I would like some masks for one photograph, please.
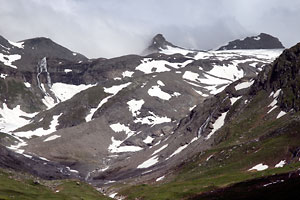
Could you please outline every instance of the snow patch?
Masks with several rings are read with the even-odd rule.
[[[56,126],[60,125],[59,124],[58,119],[63,113],[62,113],[58,115],[54,115],[52,120],[48,129],[45,130],[44,128],[37,128],[39,129],[23,132],[15,132],[14,134],[19,137],[24,137],[28,139],[29,139],[33,136],[41,136],[48,135],[56,131]]]
[[[72,98],[75,95],[80,92],[96,85],[97,84],[92,85],[94,84],[84,85],[85,84],[78,85],[74,85],[62,83],[54,83],[51,88],[51,90],[60,101],[62,102]]]
[[[206,138],[206,140],[208,139],[218,130],[224,125],[224,121],[226,116],[228,112],[228,111],[224,113],[222,113],[222,114],[215,122],[213,125],[213,129],[212,130]]]
[[[24,49],[24,42],[13,42],[8,40],[9,43],[14,46],[18,48],[20,48]]]
[[[49,141],[54,140],[61,137],[60,135],[53,135],[49,137],[44,140],[43,142],[45,142]]]
[[[158,153],[164,149],[169,145],[167,144],[164,145],[152,153],[151,155],[154,155]]]
[[[249,82],[245,82],[239,83],[239,84],[235,86],[235,88],[237,91],[242,89],[249,88],[251,85],[252,87],[252,85],[254,82],[254,80]]]
[[[278,119],[287,114],[287,113],[283,111],[279,111],[281,112],[277,115],[276,119]]]
[[[275,168],[281,168],[286,164],[286,160],[281,160],[277,165],[276,163]]]
[[[148,116],[147,116],[143,118],[137,118],[133,121],[136,123],[147,124],[152,126],[163,123],[171,122],[171,119],[165,116],[163,117],[158,116],[153,113],[154,112],[149,111],[149,113],[152,115]]]
[[[128,77],[133,77],[131,76],[135,73],[132,71],[126,71],[122,73],[123,78]]]
[[[158,156],[153,156],[155,157],[152,157],[136,167],[139,169],[140,168],[147,168],[152,166],[156,164],[157,162],[158,164]]]
[[[157,97],[163,100],[167,100],[171,99],[172,96],[169,94],[161,90],[160,86],[159,85],[157,86],[152,86],[148,91],[148,93],[150,96]]]
[[[158,178],[157,177],[156,182],[163,180],[165,177],[166,176],[162,176]]]
[[[153,143],[151,142],[155,139],[149,136],[148,136],[142,141],[147,144]]]
[[[164,65],[169,64],[169,62],[160,60],[157,61],[150,58],[146,58],[141,61],[142,63],[135,68],[137,70],[144,72],[146,74],[150,74],[154,72],[161,72],[172,71]]]
[[[30,86],[32,85],[28,82],[24,82],[24,85],[28,88],[32,87]]]
[[[268,169],[268,165],[265,165],[261,163],[257,165],[248,170],[249,171],[254,171],[252,170],[261,171]]]
[[[38,113],[27,113],[21,110],[20,105],[18,105],[14,108],[12,109],[8,108],[7,104],[3,102],[2,107],[4,108],[0,108],[0,116],[1,114],[0,123],[0,131],[5,133],[9,133],[9,132],[21,127],[31,122],[29,120],[23,117],[31,118],[33,117]]]
[[[230,98],[231,104],[232,105],[242,97],[242,96],[238,97],[234,97]]]
[[[72,69],[64,69],[64,72],[67,73],[72,72]]]
[[[139,100],[131,99],[133,100],[128,101],[127,104],[129,106],[129,110],[132,114],[133,117],[135,117],[139,115],[140,114],[140,110],[145,102],[143,99]]]
[[[12,55],[5,55],[1,53],[0,54],[0,61],[3,62],[4,65],[17,69],[17,66],[13,65],[12,63],[20,59],[21,59],[21,55],[16,54]]]
[[[0,78],[4,79],[9,75],[5,74],[2,74],[1,72],[0,77]]]
[[[115,123],[117,124],[111,124],[110,126],[113,131],[117,133],[121,132],[125,132],[127,136],[126,137],[124,140],[116,140],[113,136],[112,139],[112,143],[108,148],[109,151],[113,153],[128,152],[133,152],[142,150],[142,148],[138,146],[120,146],[124,141],[130,137],[135,134],[135,132],[130,130],[130,128],[120,123]]]

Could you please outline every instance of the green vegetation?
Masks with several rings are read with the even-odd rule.
[[[53,200],[106,200],[111,199],[102,195],[98,192],[91,186],[85,183],[73,181],[74,180],[52,181],[43,181],[37,182],[30,178],[19,178],[13,179],[17,175],[11,172],[7,173],[7,172],[0,171],[0,199],[6,200],[10,200],[14,199],[19,200]]]

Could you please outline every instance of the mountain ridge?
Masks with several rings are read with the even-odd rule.
[[[282,106],[277,107],[276,100],[281,104],[282,94],[278,91],[284,81],[291,82],[289,72],[294,70],[296,76],[298,68],[290,64],[286,75],[268,86],[264,84],[273,70],[271,63],[281,54],[281,50],[202,51],[184,49],[167,42],[163,35],[157,35],[157,52],[144,56],[130,55],[109,59],[81,60],[69,50],[70,58],[57,57],[41,56],[28,59],[32,64],[26,68],[19,68],[19,64],[14,61],[10,63],[0,62],[1,70],[0,88],[8,92],[0,98],[1,131],[4,131],[5,145],[17,153],[18,157],[34,157],[38,159],[45,158],[56,164],[65,168],[67,173],[73,171],[77,178],[87,182],[107,194],[118,192],[120,196],[124,195],[129,199],[136,194],[135,188],[142,184],[165,182],[172,185],[173,177],[177,177],[179,172],[195,162],[202,174],[207,174],[203,167],[213,164],[211,170],[217,170],[214,157],[226,160],[216,148],[223,148],[224,152],[230,152],[231,146],[226,146],[228,142],[243,152],[245,147],[249,148],[258,137],[262,142],[257,145],[270,151],[265,138],[274,139],[271,134],[282,136],[279,127],[283,130],[293,130],[291,134],[296,131],[290,127],[293,123],[297,124],[296,118],[285,124],[281,119],[293,119],[292,114]],[[275,73],[281,73],[282,67],[289,63],[298,61],[298,47],[291,51],[287,50],[274,63],[279,66]],[[254,166],[243,161],[241,176],[249,178],[251,175],[243,173]],[[241,131],[235,124],[245,128],[251,135],[242,135]],[[10,124],[9,116],[13,116],[20,124]],[[116,187],[119,183],[136,185],[131,187]],[[268,166],[275,165],[275,158],[267,160]],[[26,113],[36,105],[35,113]],[[24,42],[24,49],[33,47]],[[206,187],[199,183],[199,191]],[[243,119],[250,121],[242,126]],[[145,192],[152,187],[145,185]],[[260,158],[253,158],[253,162],[258,162]],[[234,179],[230,181],[242,181],[245,179]],[[293,93],[293,98],[297,99],[297,93]],[[194,167],[186,172],[193,173]],[[295,104],[285,104],[296,108]],[[259,127],[257,135],[254,130]],[[296,136],[293,145],[298,141]],[[287,88],[293,87],[286,83]],[[46,64],[41,64],[41,58]],[[24,94],[28,94],[27,101]],[[276,124],[268,128],[271,123]],[[213,180],[220,180],[213,176]],[[16,68],[11,67],[15,63]],[[294,151],[294,147],[288,146]],[[180,197],[175,195],[174,199]]]

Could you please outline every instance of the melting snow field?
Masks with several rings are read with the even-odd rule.
[[[218,130],[224,125],[224,121],[226,116],[228,112],[228,111],[224,113],[222,113],[222,114],[215,122],[213,125],[213,129],[212,130],[206,138],[207,139],[208,139]]]
[[[142,150],[142,148],[138,146],[120,146],[123,142],[131,136],[135,134],[135,132],[130,130],[130,128],[122,124],[118,123],[110,125],[110,126],[113,131],[117,133],[121,132],[125,132],[127,136],[126,137],[124,140],[116,140],[113,136],[112,139],[112,143],[108,148],[109,151],[113,153],[128,152],[133,152]]]
[[[27,113],[21,110],[20,105],[19,105],[12,109],[9,109],[5,103],[3,103],[2,106],[4,108],[0,108],[0,116],[1,114],[0,123],[0,131],[6,133],[7,133],[23,126],[29,123],[31,121],[24,118],[22,117],[26,117],[30,118],[34,117],[37,113]]]
[[[258,171],[262,171],[268,169],[268,165],[265,165],[261,163],[262,164],[259,164],[255,166],[248,170],[249,171],[255,170]]]
[[[145,58],[140,65],[136,67],[136,71],[137,70],[144,72],[145,74],[149,74],[155,72],[161,72],[172,71],[164,65],[169,64],[169,62],[161,60],[155,61],[157,60],[153,60],[150,58]]]
[[[76,94],[91,87],[96,86],[91,84],[89,85],[83,85],[85,84],[78,85],[74,85],[62,83],[54,83],[51,88],[56,97],[60,99],[60,101],[65,101],[71,98]]]
[[[21,55],[16,54],[12,55],[5,55],[1,53],[0,54],[0,60],[3,64],[4,62],[4,65],[17,69],[17,68],[15,65],[11,64],[17,60],[21,59]]]
[[[58,120],[58,119],[62,114],[61,112],[61,114],[53,116],[53,120],[52,120],[48,129],[38,128],[39,129],[23,132],[15,132],[14,134],[19,137],[23,137],[29,139],[33,136],[41,136],[48,135],[56,131],[56,126],[59,125]]]
[[[207,72],[209,73],[209,74],[226,79],[228,79],[234,81],[244,76],[244,74],[243,70],[237,68],[237,64],[232,64],[227,66],[225,65],[213,65],[213,69]]]

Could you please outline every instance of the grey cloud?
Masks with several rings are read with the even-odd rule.
[[[9,39],[15,41],[33,37],[42,36],[50,37],[55,41],[73,50],[84,54],[90,57],[109,57],[142,52],[156,33],[162,33],[173,43],[180,46],[197,49],[212,49],[230,40],[262,32],[269,33],[280,38],[286,46],[290,46],[300,41],[300,28],[299,24],[300,16],[300,2],[296,0],[288,0],[284,1],[274,0],[188,0],[108,0],[53,0],[49,1],[39,0],[0,0],[0,34]]]

